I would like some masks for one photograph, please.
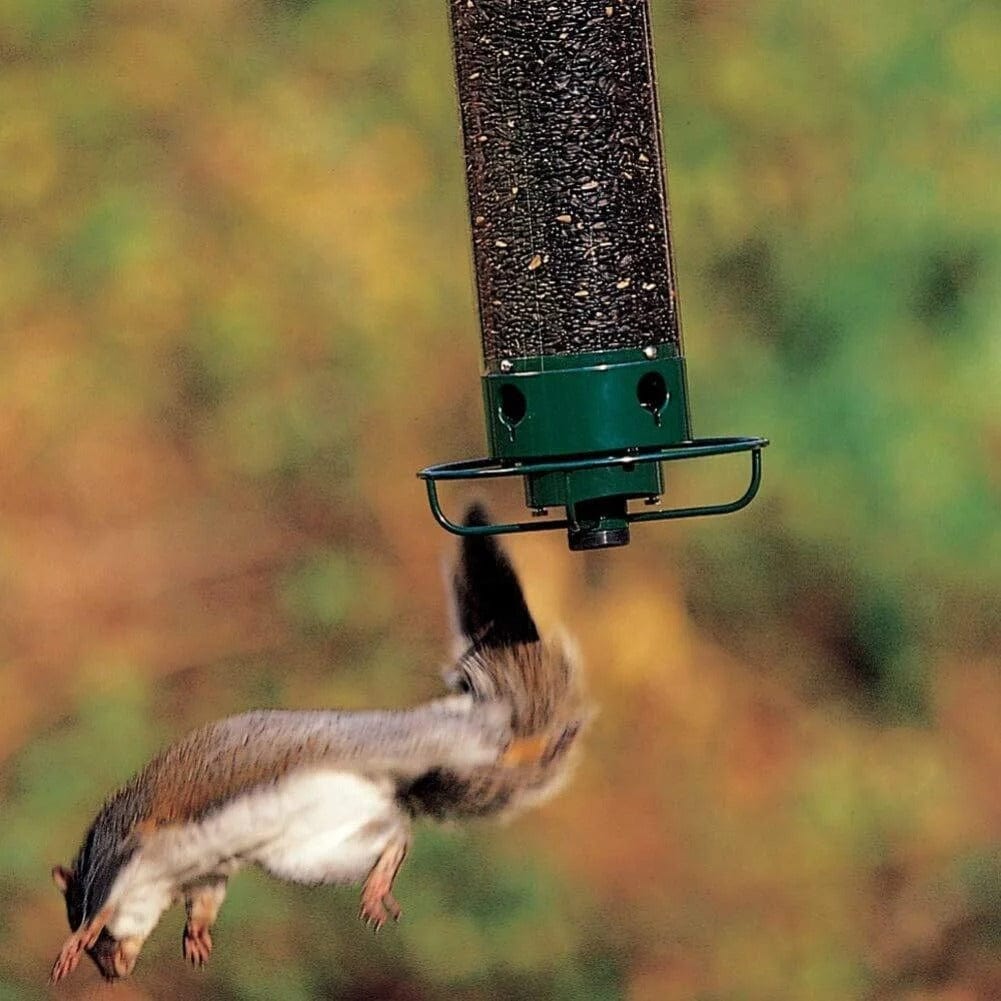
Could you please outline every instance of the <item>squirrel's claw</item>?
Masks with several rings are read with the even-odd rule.
[[[377,933],[385,922],[388,916],[380,901],[363,898],[359,914],[366,927],[373,928]]]
[[[359,917],[364,921],[366,927],[372,927],[377,933],[388,919],[398,922],[402,915],[402,909],[390,892],[386,892],[378,896],[378,891],[370,892],[366,886],[366,891],[362,895]]]

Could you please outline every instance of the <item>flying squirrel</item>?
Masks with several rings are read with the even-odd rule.
[[[211,930],[225,895],[229,876],[254,863],[279,879],[302,884],[362,884],[360,918],[376,929],[402,914],[391,887],[410,845],[412,821],[424,817],[441,820],[508,815],[547,799],[559,789],[571,767],[578,736],[591,715],[575,656],[564,640],[542,640],[526,604],[517,575],[500,546],[488,535],[464,536],[453,578],[454,610],[462,651],[444,676],[451,695],[402,711],[255,710],[206,725],[160,752],[101,808],[70,867],[55,866],[51,876],[64,895],[70,932],[51,970],[52,983],[72,973],[85,951],[108,981],[130,975],[145,941],[167,909],[183,899],[187,917],[182,940],[184,958],[197,967],[206,963],[212,948]],[[474,505],[466,513],[466,526],[486,526],[486,512]]]

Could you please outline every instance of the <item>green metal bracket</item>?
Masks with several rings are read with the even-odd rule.
[[[624,544],[628,539],[628,524],[732,513],[746,506],[757,494],[761,480],[761,452],[769,443],[766,438],[726,438],[697,439],[662,448],[548,461],[501,462],[491,459],[468,460],[427,467],[417,474],[425,482],[431,510],[438,523],[449,532],[459,535],[491,535],[548,530],[566,529],[570,532],[572,549],[574,535],[587,530],[588,512],[571,503],[567,507],[568,518],[538,521],[467,526],[454,522],[444,514],[436,487],[440,481],[474,480],[525,475],[530,480],[549,474],[561,474],[567,478],[566,493],[571,496],[570,477],[583,471],[620,469],[628,472],[639,466],[744,452],[751,452],[751,477],[745,492],[735,500],[720,504],[637,512],[627,511],[624,498],[620,518],[625,534],[621,542],[613,541],[605,544]]]

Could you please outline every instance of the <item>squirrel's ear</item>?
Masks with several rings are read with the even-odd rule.
[[[72,871],[60,865],[55,865],[51,871],[52,878],[58,889],[65,895],[69,886],[73,880],[73,875]]]
[[[456,622],[460,631],[469,642],[478,647],[502,647],[539,641],[539,634],[526,604],[518,578],[510,562],[492,535],[475,535],[462,537],[459,561],[453,577]],[[489,524],[488,515],[480,505],[473,505],[467,510],[464,520],[465,526],[480,526]]]

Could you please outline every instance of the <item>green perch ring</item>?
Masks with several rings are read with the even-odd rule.
[[[572,551],[628,544],[629,524],[733,513],[747,506],[757,494],[761,480],[761,452],[769,443],[767,439],[755,437],[729,437],[691,440],[668,447],[617,454],[532,462],[503,462],[491,459],[477,459],[434,465],[421,470],[418,475],[425,483],[432,514],[442,527],[456,535],[488,535],[566,529]],[[618,495],[597,500],[586,498],[574,502],[574,476],[596,470],[628,476],[641,467],[649,467],[660,480],[659,463],[731,454],[751,452],[751,471],[749,485],[740,497],[725,503],[648,511],[629,511],[628,506],[629,495]],[[453,522],[443,511],[438,494],[438,482],[477,480],[512,476],[526,476],[526,496],[532,505],[532,484],[540,477],[556,477],[563,483],[567,518],[469,526]],[[642,496],[651,504],[658,500],[659,490]],[[546,514],[546,508],[535,506],[535,513]]]

